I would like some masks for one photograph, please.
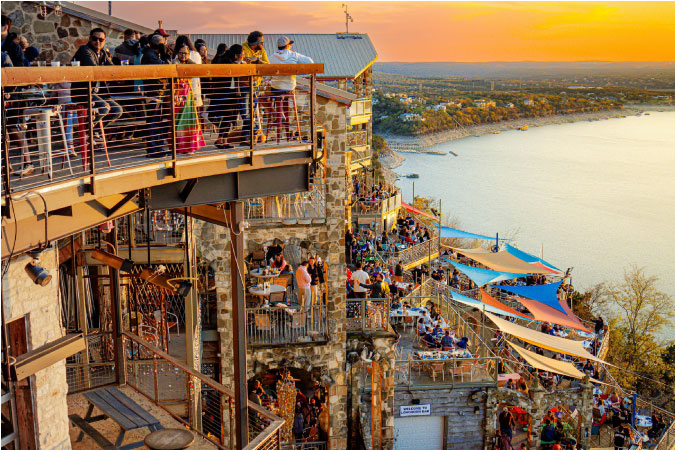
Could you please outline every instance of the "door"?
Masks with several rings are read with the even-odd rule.
[[[395,418],[394,423],[394,450],[441,450],[443,445],[444,416],[419,416],[414,417]]]

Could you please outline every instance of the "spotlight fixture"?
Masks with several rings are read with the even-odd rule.
[[[124,259],[119,270],[123,272],[130,273],[132,272],[134,266],[134,262],[132,260],[128,259]]]
[[[192,283],[190,281],[186,280],[181,280],[180,284],[179,285],[176,290],[178,294],[184,297],[188,296],[192,287]]]
[[[52,276],[47,270],[40,266],[40,252],[32,254],[33,258],[32,261],[25,266],[25,270],[30,278],[35,284],[43,287],[47,285],[51,282]]]

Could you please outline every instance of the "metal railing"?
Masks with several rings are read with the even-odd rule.
[[[357,216],[368,215],[381,215],[393,211],[401,206],[402,194],[398,192],[393,195],[385,199],[375,200],[360,200],[352,206],[352,214]]]
[[[68,386],[68,394],[72,394],[89,390],[113,384],[117,381],[115,370],[114,345],[112,333],[108,332],[90,334],[85,337],[85,349],[81,352],[74,354],[66,359],[66,378]]]
[[[250,199],[244,202],[244,214],[247,220],[253,225],[260,225],[273,223],[294,222],[306,220],[326,220],[326,185],[322,182],[312,182],[310,186],[310,190],[305,192]]]
[[[166,164],[174,174],[184,159],[247,151],[252,159],[255,151],[314,145],[315,74],[322,70],[321,64],[273,65],[219,65],[169,64],[158,65],[107,67],[35,67],[2,69],[3,118],[3,194],[20,192],[68,180],[84,180],[92,193],[95,180],[104,172],[159,163]],[[309,89],[273,95],[270,86],[275,76],[307,76]]]
[[[131,234],[132,247],[146,246],[149,242],[151,246],[180,246],[184,244],[185,240],[184,232],[185,228],[184,214],[167,210],[149,211],[150,228],[148,225],[148,218],[145,211],[140,211],[118,219],[117,231],[118,241],[121,246],[128,246]],[[105,234],[98,226],[84,230],[84,247],[99,247],[105,239]]]
[[[305,309],[295,309],[283,307],[273,307],[247,308],[247,344],[255,346],[260,346],[299,343],[322,342],[327,340],[327,312],[326,305],[314,305]]]
[[[128,385],[168,412],[173,418],[221,449],[233,449],[235,445],[234,395],[221,384],[209,377],[188,367],[163,351],[131,333],[124,331],[123,335],[126,381]],[[279,430],[285,421],[257,405],[248,401],[249,431],[249,444],[244,448],[248,450],[259,449],[278,449],[280,444]]]
[[[395,387],[427,387],[443,385],[454,386],[462,384],[488,384],[495,387],[498,382],[497,357],[460,358],[438,359],[412,359],[409,354],[408,360],[396,360],[395,365]]]
[[[372,158],[373,152],[371,146],[367,145],[368,146],[353,146],[348,148],[351,153],[351,164],[360,163],[364,163]]]
[[[363,332],[382,331],[387,331],[389,328],[389,322],[390,300],[381,298],[347,298],[346,309],[347,331]]]
[[[346,137],[346,141],[347,147],[358,147],[365,146],[369,145],[368,132],[367,130],[360,130],[356,131],[348,131]]]

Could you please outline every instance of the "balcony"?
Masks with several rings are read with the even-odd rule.
[[[352,126],[369,122],[372,116],[372,98],[362,98],[353,101],[348,111],[347,123]]]
[[[2,68],[3,112],[3,132],[7,138],[2,167],[2,201],[4,224],[3,256],[23,251],[139,210],[146,204],[152,209],[166,209],[308,190],[308,167],[316,155],[316,129],[314,113],[315,75],[323,70],[321,64],[300,65],[193,65],[11,68]],[[269,76],[294,75],[307,77],[308,90],[297,91],[290,115],[282,110],[280,97],[266,94],[265,86]],[[194,112],[189,84],[193,78],[200,78],[205,103],[206,118]],[[122,113],[115,121],[97,101],[98,95],[119,105]],[[223,105],[222,99],[232,95],[232,79],[238,88],[235,100]],[[43,226],[48,214],[49,227]]]
[[[261,346],[265,347],[292,344],[303,344],[327,341],[327,314],[326,305],[314,305],[305,310],[301,308],[273,307],[247,308],[247,343],[252,346]]]
[[[359,217],[364,216],[376,216],[380,217],[393,211],[397,211],[401,206],[402,199],[402,195],[400,192],[388,198],[380,200],[360,200],[352,206],[352,214]]]
[[[358,298],[348,298],[346,306],[347,314],[347,331],[353,333],[390,332],[389,318],[390,300],[383,298],[368,298],[364,299]]]
[[[244,204],[244,214],[248,222],[253,226],[266,226],[278,224],[289,225],[304,225],[326,223],[326,186],[323,182],[317,183],[311,182],[309,191],[270,197],[263,197],[246,200]]]

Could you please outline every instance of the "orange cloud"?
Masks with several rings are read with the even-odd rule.
[[[376,46],[380,61],[515,61],[528,60],[551,61],[591,60],[636,61],[675,61],[675,2],[351,2],[349,6],[354,21],[349,30],[368,33]],[[323,33],[344,31],[344,16],[339,2],[128,2],[114,1],[113,15],[153,28],[161,18],[166,29],[178,29],[180,33],[246,33],[256,28],[269,33]],[[107,2],[85,2],[79,4],[107,12]]]

